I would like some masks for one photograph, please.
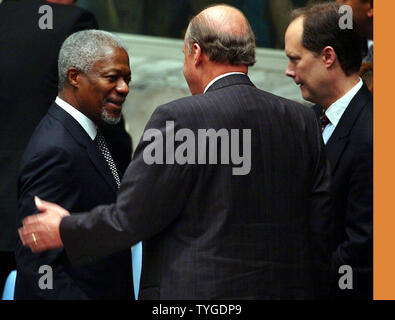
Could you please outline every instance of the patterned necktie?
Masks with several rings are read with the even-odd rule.
[[[111,171],[119,189],[120,186],[120,180],[116,166],[114,161],[106,144],[103,134],[98,130],[97,129],[97,134],[94,140],[98,146]]]
[[[330,121],[325,114],[324,112],[320,117],[321,133],[323,133],[323,130],[324,132],[326,126],[330,123]]]

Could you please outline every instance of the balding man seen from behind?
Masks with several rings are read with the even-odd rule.
[[[255,38],[248,22],[240,11],[230,6],[220,5],[207,8],[191,20],[185,35],[184,56],[184,76],[193,95],[168,103],[157,108],[146,126],[145,131],[122,181],[116,204],[94,208],[90,213],[69,216],[69,212],[54,204],[37,200],[38,208],[43,214],[26,219],[20,233],[23,243],[35,252],[64,246],[70,261],[76,265],[84,264],[143,240],[143,264],[139,299],[310,299],[326,297],[328,287],[329,247],[332,221],[329,210],[329,176],[318,126],[313,112],[308,108],[256,88],[247,75],[249,67],[255,63]],[[36,243],[30,240],[35,233]]]

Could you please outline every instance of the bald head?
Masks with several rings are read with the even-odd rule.
[[[193,43],[198,43],[204,53],[214,62],[224,63],[234,65],[243,65],[252,66],[255,62],[255,37],[248,21],[241,11],[233,7],[225,5],[216,5],[205,9],[192,19],[188,27],[185,37],[186,42],[189,49]]]
[[[226,34],[236,36],[240,36],[247,35],[249,31],[249,24],[246,18],[241,11],[233,7],[224,5],[218,5],[207,8],[197,15],[198,20],[199,18],[203,22],[209,25],[213,29],[218,30],[218,32],[222,34]]]

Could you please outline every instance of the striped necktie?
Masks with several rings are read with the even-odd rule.
[[[330,121],[325,114],[324,112],[320,117],[320,121],[321,131],[322,134],[324,132],[325,128],[330,122]]]

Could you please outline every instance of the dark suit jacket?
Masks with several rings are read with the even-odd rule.
[[[97,146],[75,119],[54,103],[48,113],[42,120],[33,134],[22,159],[18,183],[18,227],[20,227],[23,218],[37,211],[33,201],[35,195],[45,199],[57,202],[69,210],[76,212],[89,210],[98,205],[111,203],[116,199],[117,187],[111,172]],[[17,275],[15,294],[16,299],[133,299],[131,255],[130,249],[126,248],[122,251],[83,268],[73,268],[70,263],[65,250],[54,250],[35,255],[29,249],[24,247],[18,238],[16,249]],[[38,285],[41,275],[38,271],[41,265],[50,265],[53,270],[53,290],[41,290]]]
[[[334,249],[332,260],[332,297],[340,298],[373,299],[373,293],[373,98],[365,84],[358,92],[345,111],[332,135],[328,141],[326,148],[331,167],[333,179],[332,190],[334,197],[335,228]],[[344,274],[339,274],[339,267],[343,265],[350,265],[353,270],[353,290],[340,290],[338,284],[339,278]],[[317,116],[322,112],[322,107],[314,106]]]
[[[0,251],[10,251],[14,249],[16,240],[17,182],[17,175],[20,159],[35,127],[46,113],[57,94],[58,75],[57,66],[58,53],[63,42],[70,34],[80,30],[97,28],[97,22],[92,14],[78,7],[52,4],[42,0],[23,0],[17,1],[5,0],[0,6],[0,144]],[[112,154],[120,169],[124,170],[131,159],[131,140],[124,127],[124,123],[103,130]],[[53,9],[53,30],[40,30],[38,23],[40,17],[39,6],[50,5]]]
[[[66,217],[61,221],[60,230],[65,249],[73,264],[80,265],[145,239],[139,299],[305,299],[325,296],[328,286],[330,252],[328,247],[331,233],[331,216],[328,210],[329,200],[329,176],[317,123],[313,112],[308,108],[257,89],[245,75],[232,75],[219,80],[210,87],[207,93],[177,100],[157,108],[145,129],[158,129],[164,137],[167,121],[174,121],[176,133],[180,129],[189,128],[197,138],[198,129],[238,129],[242,141],[242,129],[251,129],[251,169],[248,175],[232,175],[233,164],[147,164],[144,158],[151,141],[140,141],[133,159],[124,176],[116,204],[96,208],[86,215]],[[182,143],[176,141],[175,151]],[[232,145],[243,147],[241,142]]]

